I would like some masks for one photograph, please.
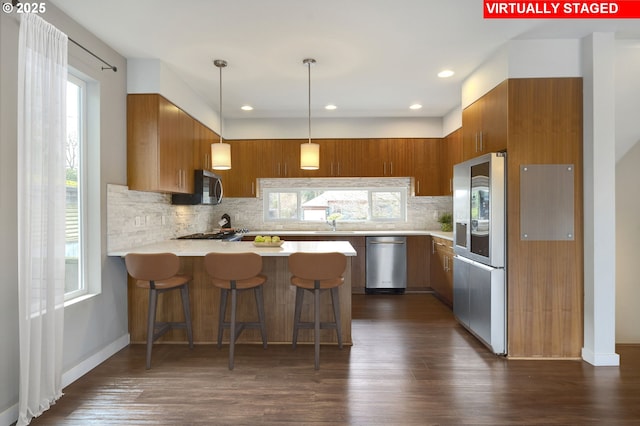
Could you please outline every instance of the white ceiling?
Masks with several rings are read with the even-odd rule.
[[[211,61],[218,58],[228,60],[228,67],[223,70],[224,117],[229,118],[305,117],[307,113],[307,69],[302,60],[310,56],[318,61],[311,69],[312,105],[314,117],[441,117],[460,105],[461,82],[483,61],[507,41],[515,39],[577,38],[596,31],[616,32],[616,38],[640,40],[640,20],[484,20],[480,0],[183,0],[51,0],[56,6],[127,58],[154,58],[163,61],[203,98],[214,110],[218,110],[218,70]],[[449,79],[440,79],[435,75],[447,67],[457,73]],[[640,74],[640,60],[626,58],[625,63],[631,63],[636,76]],[[335,111],[324,111],[323,106],[330,103],[338,105]],[[239,110],[245,103],[256,108],[249,113]],[[414,103],[423,104],[422,110],[413,111],[407,108]],[[640,46],[636,49],[620,49],[637,56]],[[620,90],[630,93],[626,83]]]

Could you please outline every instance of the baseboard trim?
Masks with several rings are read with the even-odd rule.
[[[18,418],[18,403],[17,403],[0,413],[0,425],[6,426],[14,424]]]
[[[116,353],[128,345],[130,341],[130,336],[128,332],[96,353],[70,369],[63,373],[62,378],[62,385],[63,389],[84,375]]]
[[[614,353],[596,353],[591,350],[586,348],[582,348],[582,356],[583,360],[595,366],[620,366],[620,359],[618,354]]]

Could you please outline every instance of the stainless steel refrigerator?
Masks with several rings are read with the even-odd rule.
[[[454,314],[457,320],[496,354],[507,354],[506,329],[506,224],[506,153],[491,153],[464,162],[454,166],[453,184],[454,188],[453,203],[454,239],[454,285],[453,304]]]

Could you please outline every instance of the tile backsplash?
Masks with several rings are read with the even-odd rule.
[[[216,206],[200,205],[193,206],[171,205],[171,195],[128,190],[126,186],[109,184],[107,188],[107,242],[108,252],[161,241],[192,233],[209,231],[219,228],[217,223],[223,214],[229,214],[233,227],[241,227],[256,231],[301,230],[329,230],[328,225],[320,223],[295,223],[265,222],[263,218],[263,198],[224,198],[222,204]],[[337,223],[340,230],[438,230],[440,226],[437,220],[441,214],[452,210],[452,196],[420,197],[408,196],[407,201],[407,222],[373,223],[369,222],[355,223]],[[341,187],[405,187],[410,191],[410,178],[290,178],[288,179],[260,179],[260,188]]]

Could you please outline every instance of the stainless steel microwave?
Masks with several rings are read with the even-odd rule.
[[[172,194],[172,204],[183,205],[195,205],[199,204],[210,205],[215,205],[220,204],[223,198],[223,189],[222,180],[220,176],[206,170],[194,170],[194,194]]]

